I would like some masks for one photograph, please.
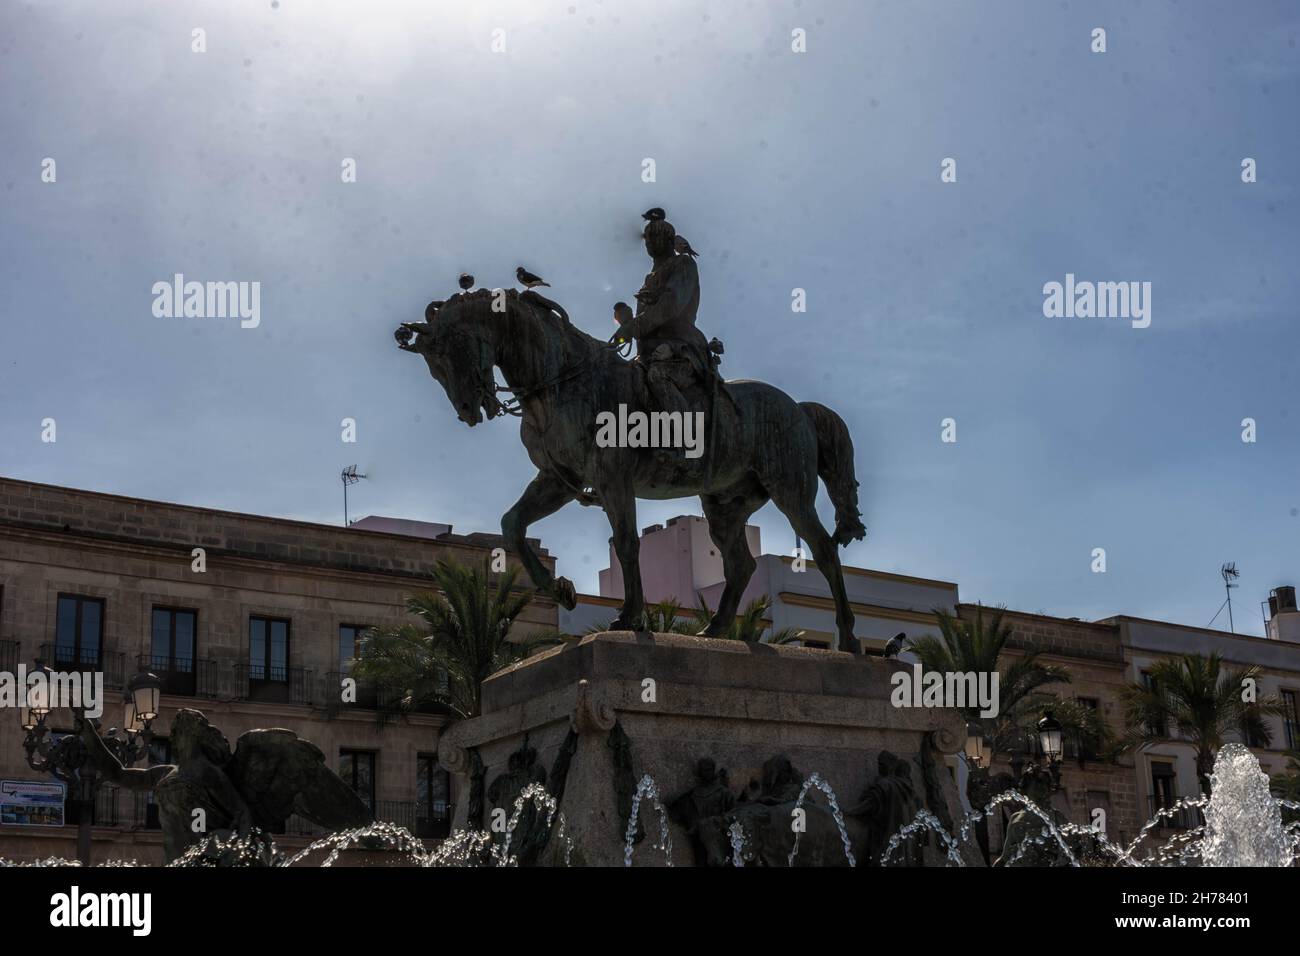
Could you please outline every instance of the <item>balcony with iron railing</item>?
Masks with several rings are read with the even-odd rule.
[[[0,640],[0,672],[16,673],[20,658],[19,654],[20,646],[18,642]]]
[[[130,790],[114,786],[102,786],[96,791],[93,818],[94,826],[127,829],[160,829],[158,809],[149,793]],[[65,825],[75,825],[79,822],[80,804],[70,798],[66,803]]]
[[[381,721],[393,718],[401,712],[404,692],[371,680],[356,679],[354,684],[345,686],[344,681],[352,679],[346,671],[334,670],[325,673],[322,683],[320,700],[329,717],[334,717],[344,710],[374,710]]]
[[[312,704],[314,695],[313,680],[314,671],[310,668],[281,665],[266,665],[241,662],[234,665],[235,684],[233,697],[244,700],[277,703]]]
[[[437,803],[429,805],[422,802],[400,801],[379,801],[376,816],[378,820],[403,826],[415,836],[422,839],[440,839],[450,835],[451,807],[449,803]]]
[[[138,670],[152,672],[162,680],[164,694],[178,696],[215,698],[219,695],[221,669],[216,661],[198,658],[148,654],[137,655]]]
[[[158,807],[149,793],[104,785],[96,793],[93,822],[94,826],[123,829],[156,830],[161,829]],[[417,838],[434,840],[448,837],[451,827],[452,806],[448,803],[426,804],[422,802],[381,800],[377,802],[375,820],[404,827]],[[289,817],[281,834],[292,837],[314,839],[327,835],[330,831],[296,814]],[[75,826],[79,821],[80,805],[72,800],[68,800],[64,825]]]
[[[1082,735],[1065,736],[1063,743],[1063,759],[1075,761],[1082,766],[1088,762],[1096,762],[1102,759],[1096,742],[1093,738]]]
[[[90,671],[104,673],[104,685],[109,688],[120,689],[125,687],[126,676],[125,669],[125,653],[106,651],[102,648],[79,648],[53,643],[41,644],[40,656],[45,665],[55,671]]]

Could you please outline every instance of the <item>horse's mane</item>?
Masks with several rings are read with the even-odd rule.
[[[545,325],[564,336],[571,347],[586,351],[604,351],[605,343],[573,325],[563,307],[530,289],[522,293],[515,289],[505,289],[507,311],[513,312],[526,320]],[[500,320],[503,314],[492,310],[492,306],[497,294],[494,290],[483,288],[470,293],[462,294],[447,302],[442,308],[454,307],[463,312],[467,321],[487,323]]]

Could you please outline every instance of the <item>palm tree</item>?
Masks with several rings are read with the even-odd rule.
[[[688,611],[674,598],[647,606],[645,611],[646,621],[645,629],[652,632],[697,635],[708,625],[713,615],[701,595],[697,595],[697,606]],[[791,643],[802,638],[803,632],[792,628],[783,628],[765,636],[764,621],[771,607],[771,599],[765,595],[752,600],[741,613],[718,638],[775,644]],[[586,634],[608,631],[608,625],[596,624],[587,629]]]
[[[1300,803],[1300,750],[1287,750],[1284,755],[1289,759],[1285,773],[1275,775],[1270,778],[1270,789],[1275,797],[1295,803]],[[1282,808],[1283,821],[1288,824],[1300,820],[1300,810]]]
[[[675,599],[669,599],[645,607],[645,629],[652,632],[661,633],[695,634],[697,630],[697,626],[691,615],[684,611],[680,603]],[[588,634],[604,632],[610,629],[610,622],[593,625],[586,630]]]
[[[1214,652],[1207,656],[1193,654],[1159,661],[1149,669],[1149,683],[1129,685],[1121,691],[1126,710],[1127,746],[1139,749],[1169,739],[1171,725],[1176,724],[1181,737],[1192,745],[1196,753],[1196,769],[1204,794],[1210,794],[1210,777],[1215,756],[1229,731],[1241,733],[1246,740],[1258,740],[1264,745],[1271,743],[1271,732],[1262,718],[1282,714],[1282,709],[1275,698],[1270,697],[1254,701],[1243,700],[1246,681],[1256,681],[1261,668],[1225,669],[1220,653]]]
[[[510,637],[511,625],[534,597],[533,591],[516,589],[517,567],[493,576],[486,559],[480,568],[449,560],[439,560],[433,571],[438,590],[409,595],[406,607],[421,623],[371,630],[365,635],[351,675],[405,693],[404,704],[409,707],[430,703],[444,704],[460,717],[469,718],[481,713],[481,682],[500,669],[527,657],[536,647],[559,642],[555,636],[534,634],[526,637]]]
[[[998,674],[998,709],[995,717],[982,717],[977,702],[961,709],[966,720],[979,726],[990,742],[991,754],[1010,753],[1020,748],[1045,709],[1051,709],[1063,728],[1063,735],[1086,735],[1094,739],[1105,739],[1106,728],[1098,715],[1073,701],[1059,698],[1042,690],[1047,685],[1070,682],[1069,674],[1063,668],[1038,661],[1038,651],[1027,650],[1003,666],[1002,654],[1012,634],[1011,626],[1003,624],[1003,608],[995,609],[986,624],[983,607],[977,607],[974,619],[958,618],[941,608],[934,609],[941,635],[925,635],[911,640],[909,649],[916,655],[925,671]]]
[[[764,622],[772,606],[771,598],[767,595],[762,595],[751,600],[734,620],[729,623],[727,632],[716,636],[720,639],[738,640],[751,643],[786,644],[800,640],[805,632],[787,627],[768,634]],[[697,595],[697,605],[694,612],[698,628],[703,629],[712,619],[713,611],[709,609],[702,595]]]

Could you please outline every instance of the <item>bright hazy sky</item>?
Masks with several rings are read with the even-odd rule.
[[[487,285],[509,285],[520,262],[547,278],[577,324],[605,337],[613,300],[631,298],[648,266],[637,237],[641,210],[659,204],[700,253],[702,329],[726,341],[725,374],[762,380],[839,410],[854,434],[868,538],[845,551],[845,563],[959,582],[962,599],[1088,619],[1120,612],[1205,626],[1223,600],[1219,564],[1238,561],[1237,628],[1261,634],[1258,605],[1271,587],[1300,580],[1300,336],[1297,332],[1298,7],[1294,3],[794,2],[235,2],[3,3],[0,7],[0,475],[211,507],[336,523],[343,517],[338,470],[355,462],[371,477],[353,490],[352,511],[447,522],[459,531],[492,530],[532,475],[512,418],[467,430],[417,358],[395,349],[391,330],[452,290],[462,268]],[[151,286],[180,272],[190,279],[261,282],[261,325],[243,330],[236,319],[154,318]],[[1152,282],[1152,322],[1043,317],[1043,283],[1078,280]],[[573,506],[532,528],[582,590],[595,592],[609,532],[602,513]],[[794,535],[771,505],[758,514],[766,550],[790,552]],[[687,501],[641,503],[640,525],[699,510]],[[340,443],[342,418],[357,419],[357,445]],[[1107,52],[1090,52],[1092,28],[1106,28]],[[957,182],[939,182],[943,158],[957,160]],[[793,288],[807,289],[808,312],[791,312]],[[1258,182],[1241,182],[1242,158],[1256,159]],[[957,443],[939,441],[945,417],[957,420]],[[343,159],[357,160],[357,183],[340,182]],[[806,29],[807,53],[791,52],[792,29]],[[57,442],[41,442],[42,419],[57,420]],[[657,183],[641,182],[643,158],[656,160]],[[1257,420],[1258,441],[1241,441],[1244,417]],[[206,30],[206,53],[191,52],[193,28]],[[1106,548],[1107,573],[1090,570],[1097,547]],[[56,182],[41,182],[44,158],[56,160]]]

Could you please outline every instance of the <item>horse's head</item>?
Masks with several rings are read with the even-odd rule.
[[[501,413],[504,407],[497,398],[493,369],[496,362],[496,348],[491,335],[493,328],[490,289],[459,295],[444,303],[430,303],[424,323],[404,323],[395,333],[399,348],[422,354],[433,378],[441,384],[459,419],[472,427],[482,421],[484,416],[491,418]]]

